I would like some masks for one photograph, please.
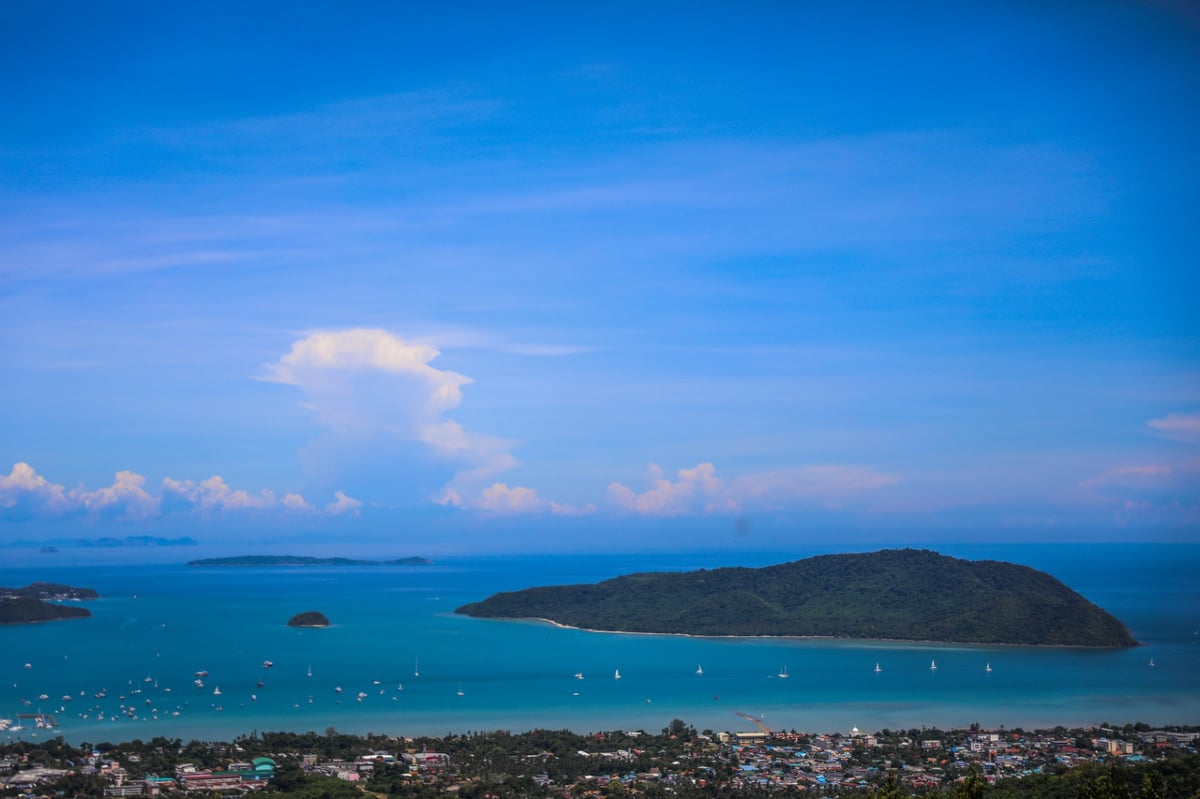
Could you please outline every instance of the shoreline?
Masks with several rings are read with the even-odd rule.
[[[862,638],[835,636],[805,635],[763,635],[703,634],[595,629],[566,624],[545,617],[478,617],[467,615],[468,618],[496,621],[529,622],[542,622],[558,628],[593,633],[602,633],[619,635],[664,636],[706,640],[836,641],[874,643],[932,645],[944,647],[979,648],[1001,648],[1094,651],[1120,651],[1146,646],[1142,641],[1131,647],[1108,647],[1073,645],[960,642],[917,639]]]

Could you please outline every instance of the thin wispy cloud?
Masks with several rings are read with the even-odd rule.
[[[1163,437],[1174,440],[1189,443],[1200,443],[1200,413],[1168,413],[1166,416],[1146,421],[1147,426]]]
[[[732,514],[748,511],[781,510],[805,505],[826,508],[838,508],[861,500],[872,491],[898,482],[900,478],[863,467],[839,465],[817,465],[790,468],[726,478],[719,477],[713,463],[700,463],[696,467],[680,469],[672,481],[658,465],[651,464],[648,470],[649,487],[640,492],[617,482],[610,484],[608,491],[611,500],[619,510],[646,516],[676,516],[700,514]]]
[[[1120,523],[1146,522],[1193,523],[1200,522],[1200,459],[1175,464],[1155,463],[1114,467],[1085,481],[1081,485],[1100,505],[1108,509]]]

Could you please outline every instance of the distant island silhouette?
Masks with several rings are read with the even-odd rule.
[[[723,568],[680,573],[639,573],[592,584],[543,587],[503,593],[457,608],[457,613],[480,618],[536,618],[588,630],[717,636],[776,636],[906,640],[955,643],[1038,645],[1113,648],[1139,645],[1124,624],[1050,575],[1026,566],[996,561],[966,561],[926,550],[904,549],[862,554],[823,555],[763,568]]]
[[[379,561],[342,558],[338,557],[324,558],[284,555],[251,555],[242,556],[207,558],[188,561],[186,566],[213,567],[270,567],[317,566],[352,566],[431,565],[432,561],[422,557],[410,557]]]

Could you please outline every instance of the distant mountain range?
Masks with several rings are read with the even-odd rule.
[[[456,613],[485,618],[538,618],[592,630],[724,636],[809,636],[967,643],[1107,647],[1126,647],[1138,644],[1123,623],[1050,575],[1025,566],[995,561],[966,561],[925,550],[903,549],[864,554],[826,555],[763,568],[724,568],[682,573],[640,573],[593,584],[543,587],[496,594],[482,601],[459,607]]]
[[[1,548],[40,548],[50,553],[59,548],[103,548],[196,546],[197,542],[190,537],[170,538],[147,536],[127,536],[122,538],[105,537],[91,538],[59,538],[37,541],[24,540],[4,543],[0,543]]]
[[[347,566],[410,565],[431,565],[433,561],[420,557],[411,557],[381,561],[373,560],[360,560],[336,557],[324,558],[284,555],[280,556],[270,555],[240,556],[197,559],[188,562],[187,566],[216,567],[242,567]]]

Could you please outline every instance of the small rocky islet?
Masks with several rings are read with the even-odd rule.
[[[304,611],[293,616],[287,621],[287,626],[292,627],[326,627],[330,626],[330,621],[324,614],[318,611]]]

